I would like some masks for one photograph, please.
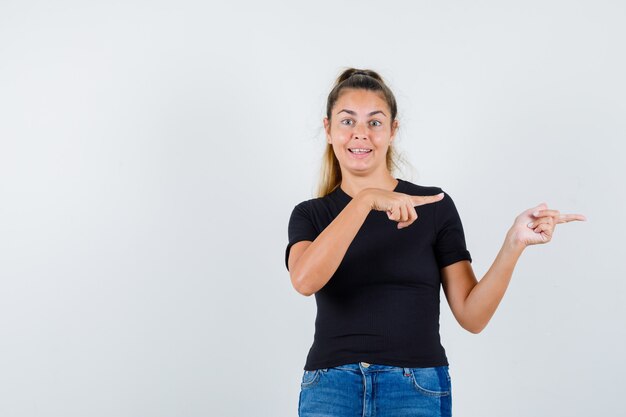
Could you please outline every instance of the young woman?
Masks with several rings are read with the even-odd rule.
[[[504,294],[516,263],[526,246],[550,242],[556,224],[585,219],[583,215],[562,213],[543,204],[524,211],[515,219],[492,266],[479,282],[474,275],[460,217],[450,196],[437,187],[418,185],[391,175],[395,160],[393,141],[398,127],[396,100],[377,72],[350,68],[341,74],[328,97],[324,126],[327,140],[319,196],[296,205],[290,217],[285,261],[294,288],[305,296],[315,295],[317,306],[314,340],[308,354],[302,378],[298,410],[299,416],[371,416],[384,417],[407,416],[451,416],[451,382],[446,354],[439,337],[439,310],[441,285],[455,318],[464,329],[477,334],[488,324]]]

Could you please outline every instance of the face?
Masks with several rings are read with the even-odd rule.
[[[397,120],[392,124],[390,118],[390,110],[381,93],[362,89],[345,89],[337,100],[331,112],[331,121],[325,116],[324,121],[327,142],[331,143],[343,174],[347,170],[355,174],[367,174],[387,169],[386,162],[386,154],[397,128]]]

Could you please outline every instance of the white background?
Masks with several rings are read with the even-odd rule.
[[[423,185],[440,186],[453,197],[463,221],[475,272],[480,279],[488,269],[516,215],[544,201],[561,212],[586,214],[588,221],[559,225],[550,244],[533,246],[522,255],[502,303],[486,330],[474,336],[456,324],[442,296],[441,336],[451,367],[454,415],[466,417],[616,415],[622,406],[625,340],[624,191],[624,142],[626,130],[626,7],[622,1],[425,1],[411,2],[349,1],[221,3],[197,1],[1,1],[0,6],[0,416],[217,416],[296,416],[303,364],[313,337],[316,301],[294,291],[284,264],[288,218],[295,204],[313,197],[325,140],[322,129],[327,93],[344,67],[378,70],[397,96],[401,128],[396,144],[410,163],[398,177]]]

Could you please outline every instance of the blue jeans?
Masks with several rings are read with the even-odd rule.
[[[298,417],[397,417],[412,416],[434,417],[451,416],[451,381],[447,366],[441,366],[425,368],[407,368],[361,362],[303,372],[298,409]]]

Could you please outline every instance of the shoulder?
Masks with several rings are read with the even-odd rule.
[[[400,180],[403,182],[403,186],[404,192],[411,195],[415,195],[426,196],[435,195],[445,191],[441,187],[435,186],[431,186],[419,185],[409,181],[405,180]]]
[[[307,210],[314,209],[318,208],[326,204],[327,197],[315,197],[317,198],[313,198],[301,201],[301,202],[295,205],[294,209],[303,209]]]
[[[456,207],[453,199],[442,187],[429,185],[429,186],[420,185],[404,180],[403,188],[405,193],[412,195],[428,196],[432,195],[436,195],[443,192],[444,196],[442,200],[426,205],[433,208],[435,213],[439,213],[439,219],[448,215],[456,213]]]
[[[329,207],[329,196],[323,197],[317,197],[308,199],[300,202],[295,205],[292,211],[293,215],[297,214],[304,215],[309,217],[313,217],[317,214],[327,212]]]

